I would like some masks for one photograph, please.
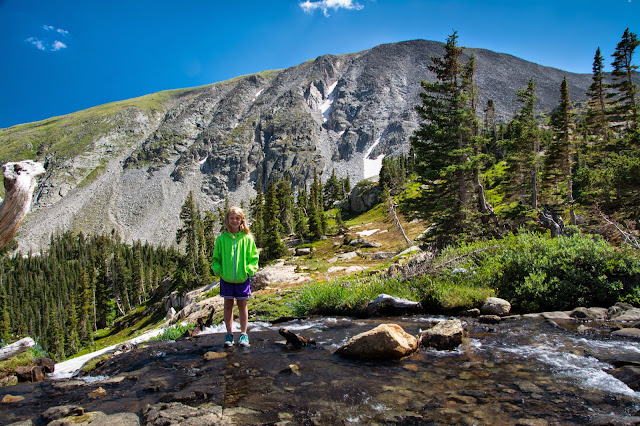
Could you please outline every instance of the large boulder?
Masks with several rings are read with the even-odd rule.
[[[376,182],[367,182],[365,183],[360,183],[354,187],[349,195],[348,202],[341,207],[354,212],[362,212],[366,211],[379,202],[380,195],[382,191]]]
[[[429,329],[421,332],[419,336],[420,346],[429,347],[441,350],[452,350],[459,346],[463,341],[466,334],[461,321],[457,319],[441,321]]]
[[[416,338],[406,332],[397,324],[381,324],[373,329],[353,337],[346,343],[335,351],[336,354],[347,357],[368,360],[374,360],[397,359],[407,356],[417,350],[418,346],[418,342]]]
[[[487,315],[497,315],[501,316],[508,315],[510,311],[511,307],[510,303],[503,299],[494,297],[490,297],[485,300],[483,305],[480,309],[482,314]]]

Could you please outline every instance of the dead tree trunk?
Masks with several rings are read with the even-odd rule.
[[[39,163],[34,162],[30,160],[7,163],[2,166],[4,178],[5,198],[0,206],[0,248],[6,246],[16,233],[19,227],[30,208],[33,192],[37,183],[37,177],[45,172],[43,166]]]
[[[26,337],[16,342],[1,348],[0,349],[0,361],[11,358],[24,352],[31,347],[35,346],[35,342],[31,337]]]

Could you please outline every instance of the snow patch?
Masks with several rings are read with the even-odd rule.
[[[335,89],[337,86],[337,81],[329,86],[328,91],[329,92],[327,97],[324,101],[320,106],[320,110],[322,113],[324,122],[328,122],[330,112],[335,96]]]
[[[265,89],[262,89],[258,91],[254,96],[252,102],[256,100],[260,95],[263,91]]]
[[[372,229],[374,230],[369,230],[361,231],[356,233],[357,235],[362,236],[364,237],[369,236],[380,230],[378,229]]]
[[[371,153],[379,143],[382,137],[378,137],[372,145],[366,152],[363,157],[364,169],[364,179],[366,179],[378,175],[381,169],[382,165],[382,161],[385,156],[386,155],[382,154],[374,159],[369,159],[369,156]]]

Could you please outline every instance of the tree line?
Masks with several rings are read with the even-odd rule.
[[[422,121],[411,139],[416,172],[423,187],[419,201],[413,206],[431,223],[424,240],[437,249],[462,241],[488,237],[498,237],[521,226],[543,225],[555,236],[568,232],[566,225],[595,226],[596,218],[603,215],[625,223],[632,229],[640,229],[640,132],[637,65],[633,65],[633,53],[639,43],[636,35],[626,29],[613,55],[611,75],[604,72],[604,59],[598,47],[594,58],[592,83],[587,93],[586,106],[575,105],[571,103],[566,76],[559,88],[559,103],[549,115],[536,110],[536,84],[533,79],[515,95],[520,107],[508,123],[497,123],[494,100],[489,100],[480,113],[479,94],[474,80],[475,58],[462,62],[463,48],[458,45],[456,32],[447,38],[442,57],[432,57],[428,68],[436,77],[434,82],[422,81],[421,102],[416,109]]]
[[[48,251],[0,258],[0,338],[5,343],[27,336],[38,338],[41,346],[53,359],[62,359],[92,344],[95,331],[109,326],[114,319],[129,313],[151,297],[162,280],[174,270],[179,253],[173,248],[157,247],[137,242],[131,245],[123,243],[117,234],[89,236],[67,232],[51,236]]]

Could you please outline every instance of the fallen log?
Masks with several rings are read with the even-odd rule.
[[[26,337],[14,343],[8,345],[0,349],[0,361],[11,358],[24,352],[31,347],[35,346],[35,342],[31,337]]]

